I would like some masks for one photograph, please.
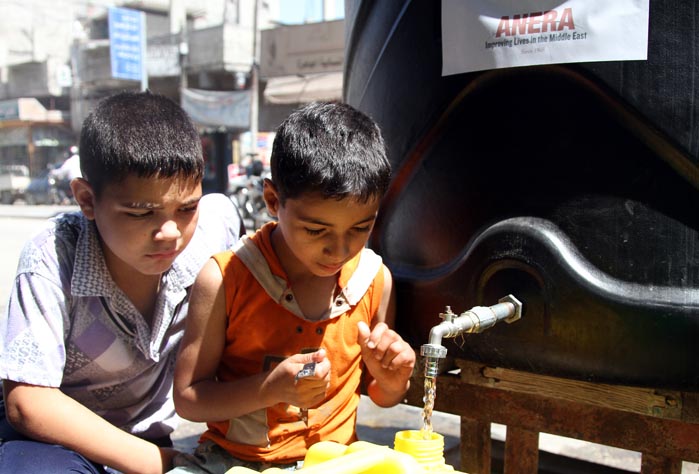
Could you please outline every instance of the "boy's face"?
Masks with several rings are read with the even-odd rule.
[[[277,231],[281,237],[282,251],[280,257],[283,263],[297,264],[299,268],[286,268],[288,273],[295,271],[307,271],[318,277],[325,277],[334,275],[365,246],[373,227],[379,207],[379,198],[374,198],[365,203],[359,202],[353,198],[349,197],[339,201],[335,199],[327,199],[315,194],[309,194],[293,199],[287,199],[283,207],[275,197],[270,203],[273,208],[272,213],[277,215],[279,224]],[[285,248],[295,257],[285,262],[282,257]],[[273,188],[270,182],[268,187]]]
[[[82,184],[88,187],[89,205],[85,206],[77,193],[76,196],[86,217],[94,220],[99,231],[107,265],[115,280],[136,272],[142,275],[159,275],[166,271],[191,240],[196,227],[198,216],[198,203],[202,195],[201,183],[180,178],[142,178],[129,175],[124,181],[107,185],[97,200],[86,182]]]

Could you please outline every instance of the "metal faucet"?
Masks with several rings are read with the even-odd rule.
[[[522,303],[510,294],[500,299],[497,304],[489,307],[477,306],[457,316],[448,305],[444,312],[439,315],[443,321],[431,329],[428,344],[421,345],[421,354],[425,359],[425,377],[437,377],[439,360],[446,357],[447,349],[441,343],[443,338],[451,338],[466,333],[479,333],[493,326],[501,320],[511,323],[521,318]]]

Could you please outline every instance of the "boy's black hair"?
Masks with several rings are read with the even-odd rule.
[[[342,199],[350,196],[364,203],[374,197],[382,198],[388,187],[391,176],[390,164],[386,156],[386,148],[379,128],[371,118],[347,104],[336,102],[315,102],[291,113],[278,129],[274,140],[271,158],[271,176],[282,204],[289,198],[294,199],[304,194],[319,193],[325,198]]]
[[[198,182],[202,179],[204,166],[200,136],[184,110],[173,101],[163,96],[147,92],[122,92],[102,100],[83,122],[80,141],[80,165],[83,177],[90,183],[98,197],[107,184],[116,183],[131,175],[142,177],[179,177]]]

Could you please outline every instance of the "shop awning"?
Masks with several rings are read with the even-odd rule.
[[[288,104],[305,103],[322,100],[342,100],[343,72],[333,72],[331,73],[322,73],[299,76],[286,76],[269,78],[263,94],[265,102],[272,104]]]

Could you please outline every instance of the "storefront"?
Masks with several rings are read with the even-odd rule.
[[[42,170],[49,166],[59,163],[65,159],[65,154],[69,147],[76,143],[76,138],[72,132],[69,125],[60,112],[46,110],[35,98],[22,98],[0,101],[0,165],[23,165],[28,167],[32,176],[37,175]]]

